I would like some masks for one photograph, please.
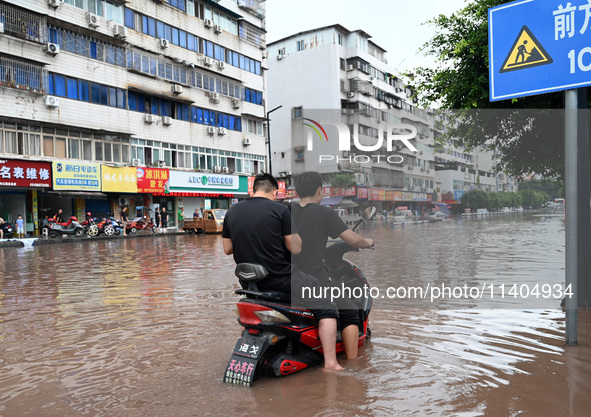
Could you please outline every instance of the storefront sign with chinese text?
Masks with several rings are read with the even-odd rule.
[[[51,188],[51,164],[46,162],[29,161],[5,159],[0,159],[0,187],[18,187],[41,188]]]

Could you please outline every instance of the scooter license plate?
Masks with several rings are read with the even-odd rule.
[[[252,386],[254,379],[256,369],[260,358],[266,349],[266,343],[257,341],[246,340],[239,338],[224,374],[224,382],[239,385],[248,386]]]

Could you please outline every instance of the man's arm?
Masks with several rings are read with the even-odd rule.
[[[301,252],[302,246],[302,241],[300,236],[296,233],[293,234],[284,236],[284,240],[286,247],[292,254],[297,255]]]
[[[232,242],[230,238],[223,238],[223,248],[226,255],[230,255],[233,254],[233,246]]]
[[[368,248],[373,247],[374,243],[372,239],[366,239],[354,232],[350,229],[348,229],[339,235],[341,239],[351,246],[358,248]]]

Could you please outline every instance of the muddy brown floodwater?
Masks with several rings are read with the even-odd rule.
[[[587,416],[591,406],[591,313],[579,312],[579,347],[564,346],[564,314],[559,308],[560,298],[552,296],[544,306],[516,299],[496,300],[494,307],[476,302],[467,306],[453,299],[417,302],[377,298],[370,322],[374,338],[360,350],[361,358],[354,362],[341,361],[351,370],[336,374],[315,368],[281,379],[260,379],[250,389],[222,384],[222,375],[240,331],[234,311],[237,281],[233,275],[234,261],[223,254],[220,235],[155,237],[0,249],[0,416],[224,416],[229,415],[350,416]],[[564,221],[559,218],[519,215],[498,218],[455,221],[390,228],[388,223],[373,221],[362,234],[376,239],[376,250],[347,254],[364,271],[371,284],[383,293],[388,287],[421,284],[482,286],[514,283],[532,285],[564,283]]]

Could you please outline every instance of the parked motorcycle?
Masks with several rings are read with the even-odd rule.
[[[131,234],[135,234],[139,231],[146,229],[150,229],[152,233],[156,233],[157,229],[155,225],[151,219],[147,222],[143,217],[137,217],[127,224],[126,229],[126,233]]]
[[[107,236],[113,236],[115,233],[115,229],[112,224],[110,220],[104,217],[101,221],[97,218],[95,218],[96,226],[97,224],[98,231],[97,235],[101,233],[105,234]]]
[[[71,216],[67,223],[59,223],[52,219],[48,219],[49,227],[49,237],[55,238],[56,237],[66,235],[72,235],[78,237],[84,236],[85,232],[84,227],[80,224],[75,216]]]
[[[110,223],[114,230],[114,234],[116,235],[120,235],[122,231],[122,224],[113,217],[111,215],[107,221],[107,223]]]
[[[255,379],[264,376],[285,376],[307,368],[318,365],[323,361],[321,345],[318,332],[318,322],[309,309],[290,305],[291,295],[270,291],[260,291],[256,283],[267,277],[267,270],[260,264],[238,264],[235,273],[239,280],[246,285],[247,289],[239,289],[234,292],[246,296],[237,303],[238,321],[243,328],[242,336],[237,342],[223,377],[223,382],[241,385],[252,386]],[[373,300],[366,289],[370,287],[367,280],[359,268],[351,262],[343,258],[346,252],[359,251],[340,239],[329,243],[325,253],[325,261],[334,284],[350,288],[352,293],[362,297],[352,299],[359,309],[360,324],[359,345],[363,345],[371,336],[368,320]],[[375,207],[369,207],[364,213],[353,229],[374,216],[376,211]],[[336,354],[345,352],[340,333],[337,337]]]
[[[99,230],[97,224],[97,219],[92,217],[90,212],[89,211],[86,215],[86,219],[85,221],[81,223],[81,225],[85,230],[85,234],[87,234],[92,237],[94,237],[98,235],[99,234]]]
[[[3,232],[3,236],[5,239],[9,239],[13,237],[13,228],[10,222],[5,222],[0,225],[0,230],[1,228]]]

